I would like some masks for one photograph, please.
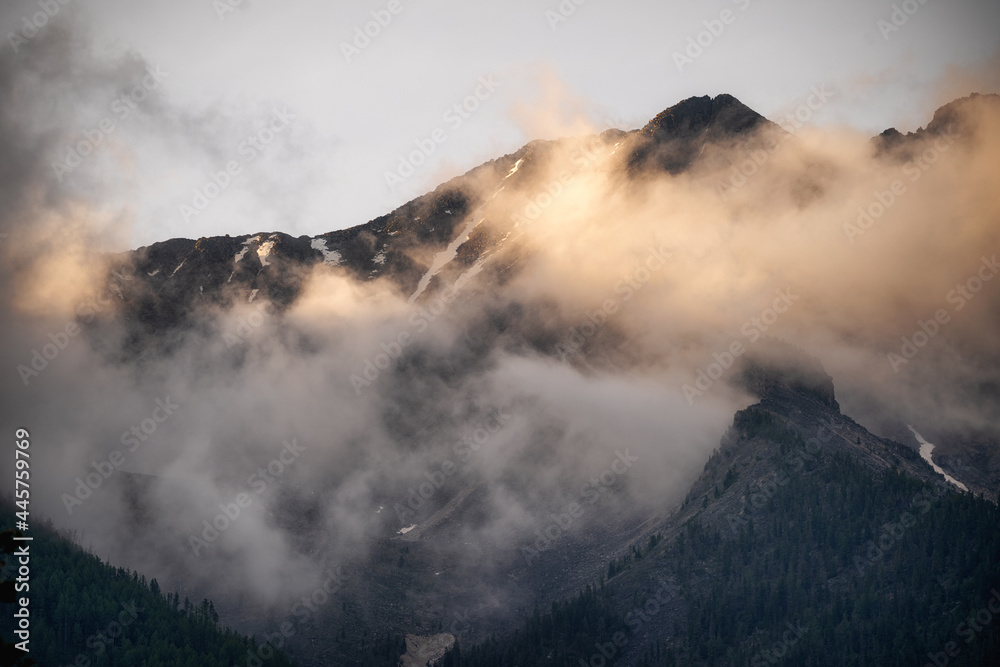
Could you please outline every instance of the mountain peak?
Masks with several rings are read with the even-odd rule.
[[[925,128],[927,132],[933,134],[939,134],[950,129],[960,129],[963,124],[963,114],[976,107],[1000,103],[1000,95],[972,93],[968,96],[956,99],[938,108],[935,112],[932,119]]]
[[[1000,106],[1000,94],[982,94],[974,92],[965,97],[958,98],[936,109],[930,122],[914,132],[902,133],[892,126],[872,139],[879,151],[894,150],[898,147],[905,145],[908,140],[939,136],[943,134],[956,134],[963,137],[968,136],[975,131],[975,123],[969,123],[968,118],[979,109],[985,109],[992,105]],[[909,153],[904,153],[905,159],[911,159]]]
[[[818,359],[796,347],[779,339],[765,338],[758,349],[751,355],[743,360],[739,381],[749,391],[762,399],[775,398],[780,395],[795,394],[808,397],[834,410],[839,411],[832,378],[826,371]]]
[[[764,118],[731,95],[721,94],[714,98],[706,96],[688,98],[665,110],[652,119],[641,131],[644,134],[660,140],[710,129],[716,130],[721,133],[741,133],[756,127]]]
[[[629,169],[634,172],[652,168],[676,174],[689,167],[708,143],[727,140],[734,135],[748,133],[769,121],[731,95],[723,94],[714,98],[707,96],[688,98],[661,112],[639,131],[638,138],[629,159]]]

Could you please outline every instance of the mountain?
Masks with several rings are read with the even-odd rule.
[[[528,188],[535,195],[545,192],[546,184],[533,182],[553,154],[560,150],[573,152],[578,168],[589,168],[592,156],[606,152],[619,155],[611,167],[623,184],[658,172],[679,173],[692,167],[710,147],[724,148],[761,130],[782,132],[777,126],[729,95],[689,98],[661,112],[639,131],[608,130],[598,136],[531,142],[518,151],[486,163],[383,216],[354,227],[313,237],[294,237],[278,232],[259,232],[240,236],[167,240],[117,257],[107,281],[136,330],[158,331],[180,325],[195,307],[206,304],[226,305],[241,301],[268,300],[280,309],[294,302],[300,291],[303,272],[320,263],[337,268],[360,281],[384,280],[407,296],[415,295],[423,278],[433,288],[459,279],[484,259],[503,266],[518,253],[511,240],[517,229],[516,213],[502,220],[489,217],[477,220],[491,196],[507,188]],[[971,95],[940,108],[926,128],[903,135],[891,127],[874,139],[883,150],[914,144],[926,136],[938,136],[948,128],[957,131],[961,111],[1000,104],[1000,95]],[[447,259],[443,269],[434,266],[438,258]],[[913,157],[905,154],[896,156],[901,162]]]
[[[873,139],[879,151],[892,153],[894,149],[903,148],[902,156],[904,160],[913,159],[913,155],[905,150],[906,146],[926,137],[939,137],[950,132],[968,137],[975,134],[975,125],[967,121],[969,112],[977,113],[984,108],[1000,106],[1000,95],[983,95],[974,93],[969,96],[952,101],[936,110],[931,121],[925,126],[914,132],[909,132],[904,135],[895,128],[888,128]]]
[[[320,263],[336,267],[360,281],[387,280],[407,296],[415,293],[424,277],[440,287],[443,275],[457,280],[479,262],[499,253],[517,225],[510,219],[473,220],[488,202],[484,192],[496,192],[505,187],[528,187],[546,162],[559,150],[578,151],[576,164],[585,170],[593,154],[619,150],[621,167],[632,179],[651,172],[678,172],[690,166],[707,144],[723,142],[770,123],[730,95],[691,98],[663,111],[639,131],[609,130],[595,137],[532,142],[516,152],[490,161],[385,215],[359,226],[314,237],[294,237],[278,232],[262,232],[240,236],[169,240],[140,248],[117,259],[109,281],[126,305],[124,311],[135,327],[153,331],[180,325],[195,307],[206,304],[228,305],[238,301],[268,300],[280,308],[291,304],[300,292],[302,271]],[[453,258],[440,278],[432,269],[436,258],[457,243]],[[493,262],[502,265],[507,258]]]
[[[765,218],[797,217],[832,188],[823,179],[847,170],[728,95],[688,99],[662,112],[641,129],[530,143],[363,225],[308,238],[267,231],[235,237],[172,239],[111,258],[104,307],[80,316],[86,336],[115,376],[169,377],[195,397],[182,421],[211,426],[215,440],[195,430],[161,436],[149,449],[171,463],[115,473],[104,497],[122,500],[109,534],[122,561],[148,563],[162,580],[211,594],[221,619],[247,633],[269,634],[293,608],[275,589],[296,583],[296,567],[344,567],[334,600],[315,604],[284,649],[302,664],[370,664],[375,656],[441,664],[775,664],[787,653],[788,664],[910,664],[948,650],[959,623],[987,603],[1000,574],[997,449],[987,420],[968,420],[969,431],[934,423],[935,462],[970,490],[951,485],[918,452],[920,444],[894,414],[868,429],[894,397],[867,398],[863,375],[847,400],[817,358],[764,333],[787,308],[822,310],[785,291],[730,340],[710,306],[704,331],[641,324],[692,319],[707,290],[743,297],[719,273],[697,271],[747,220],[745,203],[720,211],[714,186],[698,179],[720,169],[793,165],[788,194],[775,186]],[[880,169],[901,169],[932,139],[996,100],[986,96],[954,102],[917,133],[887,132],[872,140]],[[259,443],[274,426],[309,434],[311,461],[293,482],[279,472],[293,465]],[[209,518],[260,483],[252,528],[211,537]],[[688,252],[691,270],[656,294],[683,296],[662,306],[644,287],[672,254]],[[689,374],[705,398],[675,404],[660,379],[684,376],[683,358],[702,355],[707,365]],[[963,654],[984,665],[999,654],[996,624],[974,632]],[[590,279],[615,250],[637,266],[606,285]],[[720,424],[721,414],[731,425],[707,462],[695,445]],[[741,267],[753,285],[784,279],[783,266]],[[619,226],[628,217],[642,217],[651,241],[639,243]],[[688,230],[660,224],[659,212],[676,208],[693,220]],[[581,212],[567,193],[598,190],[604,199]],[[103,508],[94,501],[72,516],[99,524]],[[784,142],[806,145],[802,155],[782,156],[774,147]],[[683,244],[700,233],[711,239],[696,254]],[[765,247],[782,242],[765,226],[757,236]],[[198,534],[214,546],[203,553],[189,546]],[[967,451],[972,471],[956,466],[957,451]],[[599,245],[579,254],[573,243],[593,238]],[[855,420],[841,409],[849,403],[867,411]],[[642,469],[661,470],[665,480],[643,478]],[[208,492],[189,481],[210,476]],[[983,360],[970,352],[956,368]],[[662,443],[639,452],[637,441]]]
[[[634,171],[651,166],[673,173],[678,173],[691,166],[706,144],[723,142],[752,132],[772,123],[730,95],[723,94],[713,98],[706,96],[687,99],[659,114],[640,130],[628,164]]]
[[[819,378],[826,387],[787,382],[789,369],[764,365],[745,368],[746,381],[765,387],[760,402],[738,413],[732,426],[680,508],[661,520],[649,520],[636,541],[618,548],[603,574],[574,601],[532,618],[516,635],[454,650],[452,665],[554,664],[565,665],[608,663],[631,665],[838,664],[912,665],[962,655],[967,664],[992,665],[1000,653],[1000,627],[976,625],[974,616],[1000,596],[995,586],[1000,568],[1000,539],[993,528],[1000,517],[997,505],[959,493],[934,475],[911,449],[874,436],[840,413],[827,390],[829,378]]]
[[[536,205],[562,186],[546,169],[560,155],[575,171],[568,176],[585,174],[606,157],[608,175],[623,191],[664,173],[676,175],[740,160],[795,138],[730,95],[692,97],[662,111],[640,130],[609,130],[595,136],[531,142],[518,151],[486,163],[383,216],[355,227],[312,237],[294,237],[278,232],[259,232],[247,235],[163,241],[114,258],[104,290],[116,307],[100,313],[124,326],[125,340],[108,354],[148,354],[151,340],[157,349],[176,341],[174,334],[195,325],[199,308],[227,309],[242,302],[282,312],[297,301],[309,271],[322,264],[361,282],[376,282],[415,303],[427,303],[447,289],[470,284],[487,291],[514,278],[531,250],[523,244],[524,230],[544,208]],[[915,147],[949,132],[972,144],[983,141],[970,118],[998,111],[1000,96],[974,94],[940,107],[926,127],[903,135],[891,127],[871,141],[886,161],[902,165],[907,175],[920,168],[917,178],[930,166],[914,153]],[[980,493],[996,493],[1000,483],[1000,432],[991,426],[933,428],[927,436],[940,443],[935,453],[950,471],[961,467]],[[883,433],[913,447],[919,446],[904,423],[881,423]],[[993,384],[977,387],[976,392],[1000,401],[1000,391]],[[91,341],[100,347],[110,335],[103,328]],[[831,171],[831,165],[811,164],[805,173]],[[816,191],[815,184],[801,183],[798,191]],[[532,342],[550,354],[542,336]],[[87,310],[86,321],[94,319],[93,310]]]

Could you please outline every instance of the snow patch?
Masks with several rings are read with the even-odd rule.
[[[235,255],[235,262],[237,263],[242,260],[249,250],[249,246],[251,243],[259,240],[258,237],[251,237],[243,242],[243,247],[241,251]]]
[[[259,291],[259,289],[252,289],[250,293],[248,300],[251,304]]]
[[[156,275],[159,274],[160,270],[159,267],[152,272],[147,272],[147,275],[151,277]]]
[[[413,303],[426,289],[433,277],[443,269],[446,265],[452,261],[457,254],[458,248],[467,241],[472,231],[486,218],[481,218],[477,221],[473,218],[471,218],[465,229],[452,242],[444,251],[437,253],[428,272],[422,277],[414,293],[409,299],[409,303]]]
[[[519,159],[514,165],[507,175],[504,180],[514,175],[518,170],[521,165],[524,161],[523,159]]]
[[[327,243],[326,239],[320,238],[314,238],[311,242],[311,247],[315,250],[317,250],[323,254],[325,264],[333,266],[337,266],[342,262],[342,257],[340,253],[336,251],[332,251],[328,249]]]
[[[259,258],[261,265],[265,267],[270,265],[270,263],[267,259],[271,253],[275,244],[275,240],[269,240],[259,246],[256,252]]]
[[[417,526],[418,525],[414,524],[407,527],[403,528],[398,531],[398,534],[406,534],[416,528]]]
[[[179,269],[185,264],[186,260],[183,260],[180,265],[177,266],[171,274],[171,278],[174,274],[176,274]]]
[[[950,476],[932,460],[932,455],[935,445],[928,442],[909,424],[908,427],[914,435],[920,445],[920,456],[928,463],[929,463],[936,472],[944,476],[946,480],[962,490],[967,492],[968,488],[962,483]]]
[[[374,256],[373,262],[378,265],[384,265],[386,260],[386,255],[384,249]]]

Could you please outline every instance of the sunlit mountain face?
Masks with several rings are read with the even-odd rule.
[[[382,177],[392,193],[437,186],[372,220],[339,224],[353,209],[331,207],[325,230],[302,235],[305,194],[330,176],[326,138],[282,105],[268,105],[252,123],[169,98],[172,70],[136,54],[109,60],[87,50],[62,1],[39,5],[49,29],[18,27],[0,58],[0,316],[4,321],[1,421],[15,439],[0,469],[15,484],[2,503],[4,665],[466,665],[992,665],[1000,662],[1000,354],[996,333],[1000,318],[1000,95],[974,93],[966,70],[950,70],[950,94],[912,130],[863,131],[813,120],[827,104],[856,105],[852,118],[885,111],[856,91],[876,84],[816,85],[781,114],[760,112],[731,95],[664,96],[648,123],[570,123],[515,103],[509,115],[541,137],[466,171],[430,161],[435,152],[473,140],[472,115],[518,83],[507,73],[483,76],[397,159]],[[749,0],[706,19],[670,60],[693,75],[754,21]],[[411,5],[392,2],[369,11],[342,52],[347,63],[377,59],[392,30],[404,32]],[[181,168],[191,136],[201,145],[198,186],[170,205],[155,241],[136,247],[149,208],[191,175]],[[938,10],[905,3],[872,20],[871,38],[890,42]],[[564,2],[541,25],[557,37],[596,6]],[[208,9],[224,31],[260,8],[225,0]],[[564,86],[550,72],[539,76],[542,98],[566,103]],[[203,236],[213,215],[232,210],[231,234]],[[113,101],[91,119],[81,89]],[[66,119],[83,115],[87,129],[67,139]]]

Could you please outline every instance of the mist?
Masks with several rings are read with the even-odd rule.
[[[598,522],[668,511],[680,502],[738,411],[755,401],[736,381],[736,362],[773,336],[816,356],[833,378],[843,411],[875,429],[896,421],[940,429],[987,428],[997,417],[998,247],[1000,115],[995,97],[963,101],[940,128],[895,151],[847,128],[786,130],[768,122],[737,140],[708,144],[692,167],[680,173],[630,173],[626,159],[639,135],[589,130],[574,109],[571,123],[546,108],[512,110],[524,127],[578,134],[529,146],[527,156],[512,168],[503,161],[461,183],[477,207],[471,234],[494,234],[503,241],[471,268],[449,261],[419,294],[383,278],[361,282],[341,268],[317,264],[302,270],[303,290],[287,308],[242,297],[236,307],[200,307],[186,328],[136,342],[124,317],[123,285],[137,281],[127,259],[132,178],[111,180],[91,161],[63,180],[53,178],[53,162],[65,154],[64,127],[80,123],[80,109],[99,119],[107,99],[140,82],[154,65],[133,54],[109,61],[90,55],[67,23],[32,41],[29,67],[0,55],[0,84],[6,104],[0,127],[4,166],[2,219],[3,425],[32,433],[34,506],[98,555],[194,590],[245,595],[252,603],[280,607],[315,587],[329,567],[362,563],[386,539],[412,539],[458,515],[469,493],[481,499],[473,520],[452,528],[456,556],[472,543],[484,556],[484,571],[510,564],[549,516],[607,486]],[[147,104],[95,160],[109,161],[128,174],[142,142],[178,142],[215,165],[235,136],[215,133],[232,119],[224,109],[186,116],[152,89]],[[271,166],[294,163],[304,147],[293,143]],[[292,201],[304,175],[282,185],[278,201]],[[413,250],[412,260],[429,268],[437,248]],[[554,103],[561,99],[561,82],[546,79]],[[247,216],[245,234],[270,226]]]

